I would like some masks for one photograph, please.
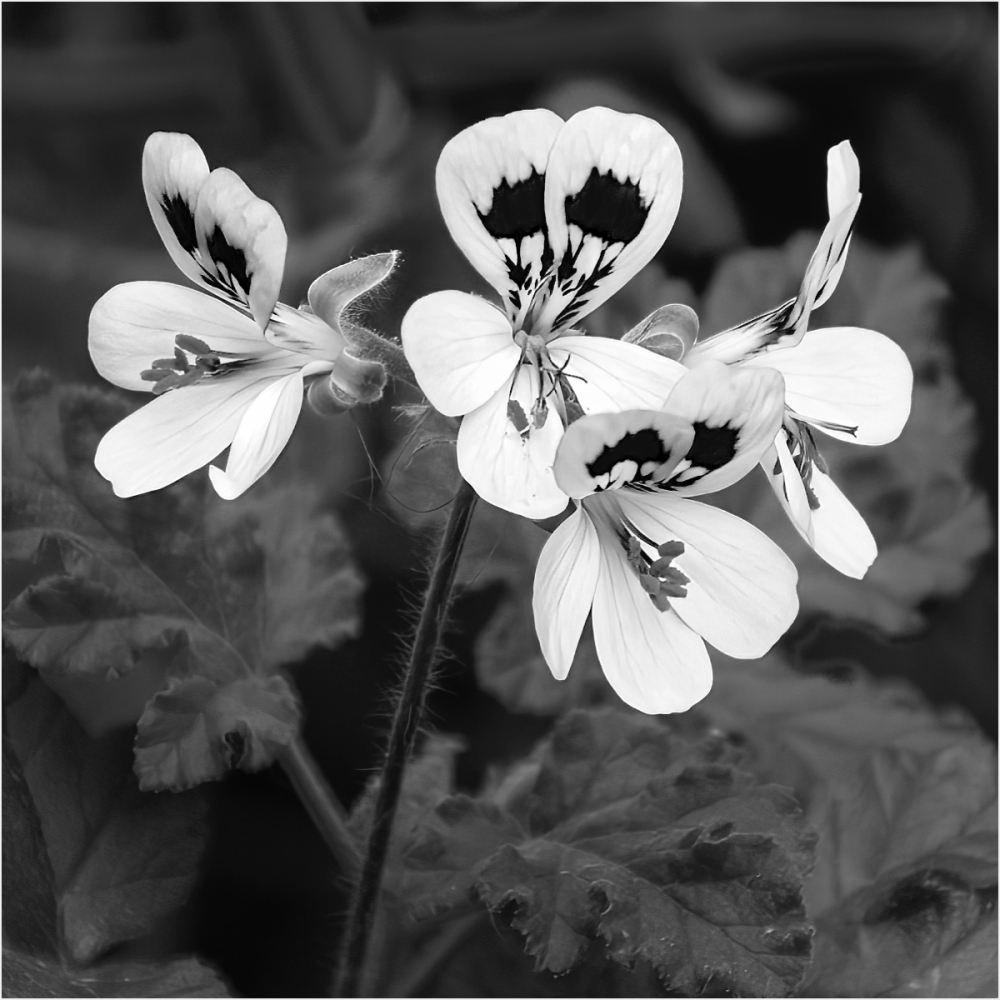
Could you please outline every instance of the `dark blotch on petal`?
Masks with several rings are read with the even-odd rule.
[[[168,222],[183,250],[192,256],[197,248],[197,236],[193,213],[190,207],[179,193],[172,196],[164,195],[161,201],[161,205]]]
[[[638,236],[644,226],[650,207],[644,205],[637,185],[628,180],[622,182],[616,179],[610,171],[605,174],[599,174],[595,166],[579,192],[565,199],[565,212],[567,221],[578,226],[584,233],[596,236],[610,244],[630,242]]]
[[[610,447],[604,448],[594,461],[587,464],[587,471],[593,478],[610,473],[618,463],[631,460],[636,462],[641,468],[642,464],[651,461],[661,464],[669,459],[670,453],[657,432],[653,429],[645,428],[637,432],[625,434],[620,440]]]
[[[494,189],[492,205],[487,213],[477,213],[488,233],[495,239],[510,239],[519,240],[545,229],[544,200],[544,176],[533,170],[529,177],[512,185],[505,179]]]
[[[212,260],[217,264],[223,266],[248,296],[250,288],[250,280],[246,268],[246,258],[243,251],[234,247],[229,243],[220,227],[216,226],[208,237],[207,242],[207,249]]]
[[[734,458],[737,451],[739,431],[727,425],[712,428],[699,421],[692,425],[695,432],[694,439],[686,456],[693,466],[704,468],[710,471],[723,467]]]

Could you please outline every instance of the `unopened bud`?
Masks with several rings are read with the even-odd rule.
[[[684,304],[676,303],[660,307],[622,337],[623,342],[633,343],[662,356],[679,361],[695,342],[699,329],[699,320],[694,310]]]
[[[312,311],[335,330],[341,331],[341,315],[350,302],[382,283],[392,273],[398,259],[398,252],[392,251],[356,259],[334,268],[315,279],[308,290],[308,301]]]
[[[330,381],[346,396],[358,404],[371,404],[381,399],[387,380],[385,369],[379,361],[358,359],[345,350],[337,357],[330,375]]]

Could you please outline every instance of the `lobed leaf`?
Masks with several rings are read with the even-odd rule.
[[[299,722],[293,694],[283,680],[268,681],[281,666],[301,659],[315,646],[333,647],[359,631],[358,601],[364,583],[351,561],[343,532],[332,514],[319,511],[316,492],[295,486],[257,489],[236,501],[219,501],[200,473],[159,492],[130,499],[117,498],[93,467],[93,452],[102,435],[128,410],[118,398],[85,387],[58,387],[43,373],[23,377],[5,401],[4,448],[5,555],[8,560],[45,567],[45,576],[26,585],[4,611],[4,635],[19,655],[51,677],[118,678],[156,649],[168,657],[167,672],[176,682],[147,706],[136,764],[144,789],[180,788],[224,774],[225,762],[254,770],[270,762],[275,748],[289,740]]]
[[[494,912],[513,910],[513,926],[522,932],[538,969],[563,974],[582,961],[594,941],[602,942],[607,956],[629,967],[639,959],[650,962],[673,990],[698,992],[708,987],[752,995],[788,996],[804,973],[809,958],[811,933],[802,904],[802,881],[812,864],[813,840],[790,793],[774,785],[762,786],[737,766],[739,754],[728,742],[712,736],[690,745],[660,722],[620,710],[568,713],[525,766],[513,769],[507,779],[479,798],[457,795],[444,799],[417,827],[403,850],[405,896],[419,914],[460,909],[479,898]]]

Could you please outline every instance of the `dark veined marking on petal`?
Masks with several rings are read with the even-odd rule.
[[[544,176],[533,169],[528,177],[511,185],[505,177],[494,190],[491,207],[486,214],[476,211],[484,227],[494,239],[509,239],[520,240],[545,229],[544,200]]]
[[[507,273],[515,289],[528,289],[532,282],[532,261],[522,259],[522,241],[539,233],[544,235],[544,243],[537,279],[545,275],[551,267],[554,257],[548,240],[544,210],[544,175],[533,169],[528,177],[511,185],[505,177],[494,190],[490,209],[485,213],[477,212],[485,229],[496,240],[513,240],[516,248],[515,259],[506,258]],[[525,304],[519,291],[513,290],[509,297],[515,309],[520,310]]]
[[[225,268],[228,273],[239,285],[245,294],[249,295],[251,281],[247,272],[246,257],[243,251],[234,247],[229,243],[220,227],[216,225],[208,236],[206,243],[210,257],[217,264]]]
[[[722,467],[729,463],[736,456],[739,434],[739,430],[728,425],[717,427],[709,427],[702,422],[696,422],[692,425],[694,429],[694,439],[685,457],[689,460],[692,466],[703,468],[710,472]]]
[[[594,461],[586,465],[588,473],[594,478],[609,474],[621,462],[634,461],[640,470],[645,463],[654,462],[658,465],[662,464],[670,458],[671,452],[664,444],[659,434],[651,428],[644,428],[636,432],[627,433],[612,446],[604,448]],[[635,479],[645,482],[650,476],[644,476],[637,472]]]
[[[651,205],[644,205],[638,185],[629,180],[619,181],[610,170],[603,175],[594,167],[583,186],[576,194],[565,198],[565,214],[567,222],[577,226],[587,235],[595,236],[610,244],[623,243],[628,244],[640,234],[648,216]]]
[[[183,250],[190,255],[194,255],[197,249],[197,235],[193,214],[190,207],[180,193],[170,196],[164,194],[161,200],[161,206],[168,222]]]

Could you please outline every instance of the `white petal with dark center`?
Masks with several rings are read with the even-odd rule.
[[[591,108],[574,115],[559,132],[549,157],[545,186],[545,214],[555,259],[555,286],[536,320],[539,333],[570,326],[609,298],[655,256],[672,228],[680,203],[682,184],[682,160],[676,142],[657,122],[639,115],[623,114],[604,108]]]
[[[436,187],[441,210],[453,239],[476,269],[500,294],[511,317],[522,317],[551,260],[544,210],[544,192],[546,165],[551,147],[564,122],[552,112],[535,108],[481,121],[453,137],[442,150],[436,169]]]

